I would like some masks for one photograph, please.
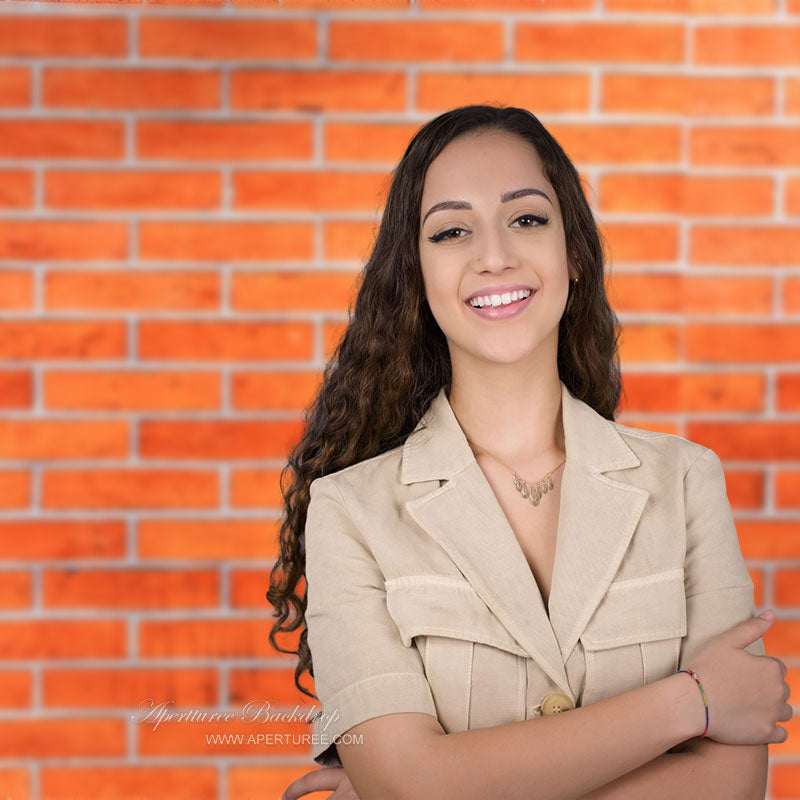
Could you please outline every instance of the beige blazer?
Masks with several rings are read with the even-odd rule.
[[[421,712],[436,716],[446,733],[514,722],[541,715],[543,698],[564,692],[576,708],[668,676],[688,664],[709,639],[755,615],[753,585],[742,557],[719,458],[712,450],[676,435],[633,428],[607,420],[571,394],[561,382],[566,461],[563,472],[556,549],[548,613],[531,570],[510,525],[471,450],[442,389],[404,445],[313,481],[304,537],[308,594],[306,619],[320,713],[314,725],[313,758],[320,765],[340,765],[333,740],[367,718],[398,712]],[[761,638],[746,651],[764,655]]]

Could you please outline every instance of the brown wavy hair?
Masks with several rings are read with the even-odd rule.
[[[277,617],[268,637],[277,651],[298,655],[294,681],[301,692],[316,697],[298,681],[305,670],[314,675],[305,622],[307,591],[300,597],[295,590],[305,573],[304,532],[311,481],[402,445],[443,385],[450,390],[451,366],[446,339],[430,311],[424,291],[418,245],[423,186],[429,165],[448,143],[460,136],[488,130],[505,130],[520,136],[532,144],[541,158],[543,171],[558,196],[562,213],[568,259],[580,276],[578,284],[571,282],[567,308],[559,323],[558,374],[570,391],[606,418],[614,420],[621,390],[617,343],[620,331],[616,317],[607,300],[604,282],[604,252],[600,234],[584,194],[578,172],[561,147],[533,113],[521,108],[484,105],[458,107],[434,118],[417,131],[393,173],[384,211],[371,254],[358,279],[357,295],[344,332],[324,370],[321,387],[305,414],[305,432],[290,454],[280,477],[285,512],[279,534],[280,554],[272,570],[266,596]],[[276,635],[301,628],[297,651],[278,646]],[[286,474],[291,482],[283,487]]]

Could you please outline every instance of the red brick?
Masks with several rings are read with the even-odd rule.
[[[287,70],[251,70],[232,71],[231,78],[231,109],[242,110],[276,109],[299,111],[403,111],[406,107],[407,90],[405,73],[399,71]]]
[[[499,62],[503,57],[503,23],[494,21],[430,20],[355,21],[336,19],[329,22],[328,35],[328,59],[333,60],[361,61],[442,62]]]
[[[127,655],[127,622],[119,619],[83,619],[74,620],[64,619],[36,619],[0,621],[0,659],[12,660],[98,658],[121,658]],[[6,719],[0,729],[0,755],[12,755],[10,750],[14,738],[9,732],[10,720]]]
[[[122,170],[53,170],[45,172],[44,196],[46,207],[65,209],[132,210],[194,209],[215,210],[219,208],[222,194],[220,173],[216,171]]]
[[[272,560],[277,556],[277,523],[271,520],[227,519],[200,519],[190,520],[142,519],[138,527],[138,550],[137,555],[140,560],[153,559],[160,561],[171,559],[182,561],[190,559],[207,560],[249,559]]]
[[[97,359],[120,358],[126,356],[126,327],[124,322],[118,321],[26,320],[11,320],[4,322],[0,320],[0,359]]]
[[[217,475],[212,470],[191,470],[135,468],[124,469],[109,468],[101,470],[76,469],[72,470],[47,470],[42,477],[42,509],[191,509],[212,509],[217,507],[219,500],[219,483]]]
[[[142,259],[171,259],[201,261],[259,261],[310,260],[312,256],[313,236],[313,224],[305,222],[258,222],[217,220],[211,221],[154,221],[139,222],[139,252]]]
[[[518,61],[555,62],[587,62],[610,61],[614,63],[638,62],[647,63],[677,64],[683,61],[685,53],[684,25],[639,23],[591,22],[582,20],[579,26],[574,23],[536,23],[518,22],[515,27],[514,56]]]
[[[751,362],[762,364],[766,362],[790,362],[800,360],[800,326],[777,322],[771,323],[742,325],[738,324],[689,324],[686,330],[686,357],[687,361]]]
[[[77,158],[121,159],[124,155],[124,126],[121,120],[90,120],[70,119],[19,118],[15,119],[0,119],[0,158],[13,159],[60,159]],[[4,17],[4,22],[8,22],[9,17]]]
[[[251,121],[230,119],[216,120],[194,120],[139,120],[136,124],[137,157],[147,159],[167,159],[174,162],[204,160],[215,160],[224,162],[244,160],[310,159],[312,152],[312,125],[305,121]]]
[[[156,371],[116,371],[112,370],[94,371],[50,371],[44,375],[44,404],[48,409],[154,411],[164,410],[171,411],[212,410],[219,409],[221,404],[221,376],[214,372]]]
[[[220,106],[220,74],[211,71],[125,68],[82,68],[48,67],[42,71],[42,105],[53,108],[125,109],[214,109]]]
[[[301,371],[245,372],[233,373],[231,383],[232,405],[235,409],[303,412],[312,401],[321,384],[321,373],[315,370]]]
[[[59,270],[47,273],[45,277],[45,306],[49,310],[218,310],[220,306],[220,276],[215,272],[188,272],[184,271],[168,272],[119,272],[103,271],[83,272]]]
[[[128,54],[128,23],[126,18],[105,16],[96,18],[55,13],[50,16],[40,15],[32,16],[4,15],[3,24],[0,28],[0,57],[38,57],[59,56],[86,57],[90,56],[101,57],[124,56]]]
[[[284,505],[280,490],[280,470],[272,469],[242,469],[231,470],[230,489],[230,501],[232,506],[236,508],[266,508],[277,509]]]
[[[33,203],[33,174],[31,170],[21,169],[0,169],[0,208],[17,209],[30,208]]]
[[[0,220],[0,259],[39,260],[88,260],[125,259],[128,253],[128,222],[119,221],[15,219],[11,220]]]
[[[244,272],[234,273],[231,290],[231,305],[235,310],[244,311],[268,310],[273,311],[330,311],[345,312],[355,300],[358,274],[351,271],[337,272],[268,272],[264,273]]]
[[[7,108],[17,108],[29,106],[32,98],[31,85],[31,72],[29,68],[4,66],[0,76],[0,107]]]
[[[129,423],[125,420],[23,419],[0,419],[0,458],[11,459],[104,458],[123,458],[129,455],[128,447]]]
[[[125,521],[101,520],[37,519],[0,519],[0,559],[12,561],[67,560],[75,559],[81,561],[119,559],[125,555]]]
[[[233,19],[182,17],[171,18],[152,15],[138,19],[139,52],[142,57],[157,57],[234,60],[239,59],[312,59],[317,54],[317,25],[313,19],[296,19],[286,20],[246,18]]]

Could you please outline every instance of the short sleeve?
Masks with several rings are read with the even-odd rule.
[[[687,617],[687,634],[682,640],[679,669],[691,666],[694,656],[714,637],[755,616],[754,587],[741,552],[733,515],[727,495],[722,462],[713,450],[706,447],[689,468],[684,479],[686,530],[687,542],[684,569]],[[744,649],[755,656],[765,654],[763,640],[759,638]]]
[[[384,577],[364,538],[351,519],[338,486],[328,476],[312,481],[304,536],[307,592],[306,623],[314,673],[315,692],[321,704],[321,715],[314,725],[313,760],[322,766],[342,766],[335,747],[335,739],[355,725],[373,717],[400,712],[421,712],[436,716],[435,706],[419,652],[416,647],[406,647],[401,640],[400,633],[387,609]]]

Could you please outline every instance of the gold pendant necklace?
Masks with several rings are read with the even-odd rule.
[[[552,470],[539,480],[532,483],[524,479],[512,468],[507,465],[498,458],[484,449],[476,446],[470,442],[470,446],[474,449],[489,455],[512,472],[514,486],[523,498],[528,499],[532,505],[538,506],[543,495],[554,488],[552,477],[553,473],[562,465],[566,462],[566,458]]]

